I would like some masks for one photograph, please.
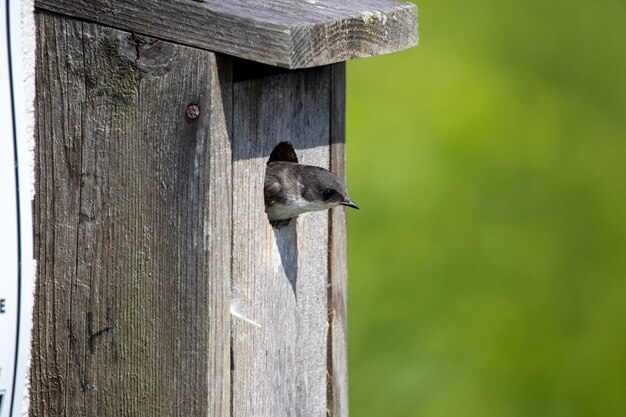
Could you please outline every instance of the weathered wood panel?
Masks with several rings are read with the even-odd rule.
[[[307,0],[303,1],[283,0],[258,1],[254,0],[206,0],[202,1],[180,0],[158,1],[132,0],[37,0],[35,5],[39,8],[178,43],[224,53],[247,59],[290,68],[303,68],[395,52],[415,46],[418,42],[416,5],[409,3],[400,3],[388,0]]]
[[[221,68],[229,65],[211,53],[52,15],[37,14],[37,117],[35,229],[36,257],[39,265],[34,316],[31,380],[31,416],[156,416],[227,415],[229,411],[229,317],[231,216],[230,149],[225,113],[230,105],[230,81],[218,77]],[[196,119],[187,118],[186,109],[193,102],[201,111]]]
[[[261,328],[240,320],[232,320],[233,368],[232,372],[233,417],[327,416],[327,410],[328,260],[328,212],[320,212],[303,215],[286,227],[277,231],[271,227],[264,212],[263,183],[267,159],[275,145],[284,140],[292,141],[301,163],[329,167],[330,120],[331,98],[330,89],[331,67],[323,67],[305,71],[292,71],[251,79],[236,79],[234,86],[233,165],[233,264],[232,301],[238,312],[260,324]],[[235,68],[235,74],[247,74],[251,72]]]
[[[329,377],[328,396],[329,409],[332,417],[348,417],[348,376],[347,343],[347,247],[346,217],[345,209],[341,207],[330,210],[330,221],[329,236],[330,241],[329,258],[328,317],[329,323],[328,358]],[[331,82],[332,87],[331,96],[330,157],[330,168],[339,178],[346,179],[345,164],[346,160],[345,151],[345,121],[346,63],[332,65]]]

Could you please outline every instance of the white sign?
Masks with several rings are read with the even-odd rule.
[[[27,413],[25,396],[28,392],[25,388],[32,317],[32,303],[34,275],[32,215],[31,211],[33,182],[32,163],[33,124],[32,103],[34,62],[27,46],[34,50],[34,42],[32,36],[32,2],[22,2],[18,0],[0,0],[0,205],[0,417],[17,417]]]

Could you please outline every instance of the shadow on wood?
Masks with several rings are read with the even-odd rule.
[[[273,229],[277,248],[280,255],[280,258],[284,274],[289,282],[293,291],[294,296],[297,302],[298,255],[298,237],[296,229],[296,221],[294,218],[290,225],[281,229]]]

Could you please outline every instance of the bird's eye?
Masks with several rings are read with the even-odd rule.
[[[335,191],[331,189],[323,189],[321,193],[323,200],[326,201],[330,200],[335,194]]]

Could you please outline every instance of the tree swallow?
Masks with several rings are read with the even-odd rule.
[[[357,205],[351,200],[345,185],[337,176],[328,170],[317,166],[302,165],[296,162],[272,161],[267,164],[264,187],[265,211],[273,227],[280,228],[287,226],[292,218],[307,212],[325,210],[341,205],[358,209]]]

